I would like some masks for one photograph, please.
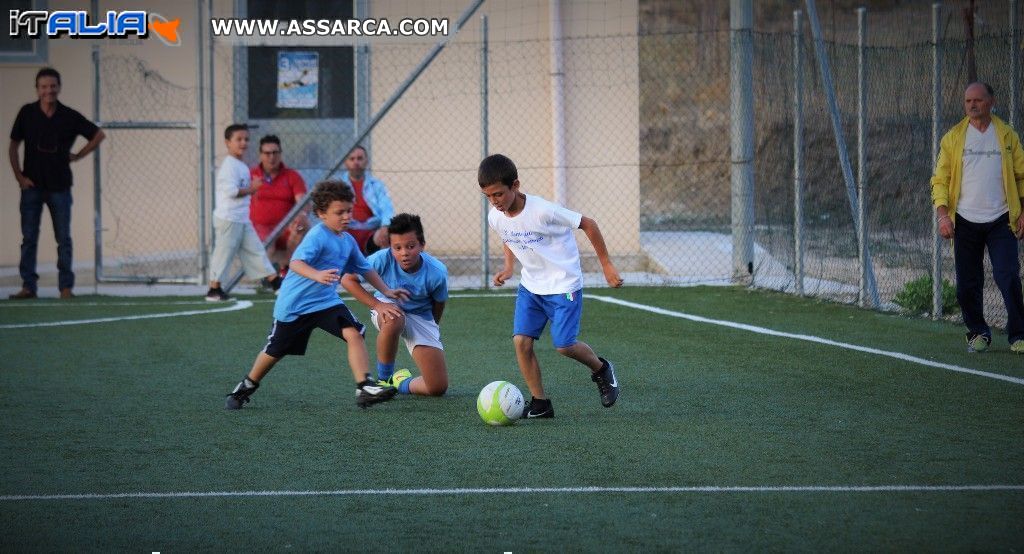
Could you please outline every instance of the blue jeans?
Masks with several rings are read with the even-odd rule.
[[[954,253],[957,282],[957,299],[962,311],[965,325],[970,333],[991,335],[991,331],[984,318],[983,309],[984,266],[983,261],[984,252],[987,247],[993,270],[993,278],[1002,295],[1008,315],[1006,331],[1010,343],[1024,338],[1024,293],[1022,287],[1018,241],[1008,227],[1008,213],[989,223],[973,223],[957,215],[954,232]]]
[[[37,251],[43,205],[46,205],[50,212],[57,249],[58,285],[60,289],[73,288],[75,279],[72,269],[71,209],[72,205],[72,197],[70,189],[59,191],[50,191],[44,190],[37,186],[21,190],[20,208],[22,236],[21,253],[19,268],[24,288],[36,292],[39,275],[36,273]]]

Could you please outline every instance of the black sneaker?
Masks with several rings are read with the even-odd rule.
[[[278,276],[274,276],[276,277],[272,280],[266,277],[262,278],[259,282],[259,287],[265,291],[270,292],[276,293],[280,288],[283,279]]]
[[[259,388],[259,383],[252,381],[245,377],[226,398],[225,409],[236,410],[242,408],[244,404],[250,401],[250,396]]]
[[[554,418],[554,412],[552,402],[548,399],[542,399],[532,398],[524,407],[521,418],[525,419],[548,418]]]
[[[614,365],[608,360],[599,357],[603,365],[602,369],[596,372],[592,373],[592,380],[597,384],[600,394],[603,407],[611,407],[616,402],[619,392],[618,384],[614,369]]]
[[[373,379],[368,378],[359,383],[356,390],[356,404],[361,408],[366,408],[374,404],[387,401],[393,398],[397,393],[397,389],[394,387]]]
[[[214,288],[211,287],[208,291],[205,297],[205,300],[211,302],[217,302],[230,300],[231,297],[220,287]]]

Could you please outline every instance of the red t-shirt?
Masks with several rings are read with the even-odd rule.
[[[364,180],[359,180],[351,179],[352,186],[355,194],[355,200],[353,206],[352,219],[360,222],[365,221],[373,216],[373,212],[366,201],[363,192]],[[364,253],[367,252],[367,245],[375,231],[374,229],[358,230],[349,228],[348,231],[353,237]]]
[[[306,194],[306,185],[298,172],[288,168],[282,163],[278,175],[271,180],[263,171],[259,163],[251,169],[251,177],[254,182],[259,179],[263,184],[250,199],[250,219],[254,225],[277,225],[296,203],[295,197]]]
[[[353,206],[352,219],[362,222],[367,220],[373,216],[373,212],[366,201],[363,192],[364,180],[359,180],[351,179],[355,197]]]

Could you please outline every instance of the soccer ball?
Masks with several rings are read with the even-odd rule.
[[[477,400],[477,410],[483,421],[490,425],[499,426],[511,425],[522,416],[524,405],[524,399],[522,394],[516,386],[506,381],[495,381],[490,383],[481,390]]]

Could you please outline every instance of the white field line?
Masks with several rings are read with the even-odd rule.
[[[768,335],[812,342],[872,354],[889,357],[922,365],[1004,381],[1024,386],[1024,378],[1020,378],[963,367],[934,361],[898,352],[888,351],[836,341],[815,336],[778,331],[762,327],[723,320],[717,320],[609,297],[590,294],[587,298],[628,307],[657,314],[684,319],[696,322],[716,325]]]
[[[604,487],[542,487],[472,488],[365,489],[317,490],[295,491],[288,490],[272,491],[149,492],[76,494],[0,495],[0,502],[135,499],[249,497],[365,496],[454,496],[508,494],[584,494],[618,493],[635,494],[723,493],[876,493],[983,492],[1024,492],[1024,485],[991,484],[987,485],[885,485],[871,486],[849,485],[773,486],[736,486]]]
[[[33,323],[0,325],[0,329],[32,328],[74,325],[133,320],[161,318],[230,312],[247,309],[253,305],[251,301],[240,301],[224,307],[206,310],[195,310],[138,315],[88,319]]]
[[[48,302],[8,303],[0,304],[0,310],[5,310],[11,308],[71,308],[83,306],[154,306],[177,305],[208,305],[212,304],[204,300],[194,300],[192,301],[144,302],[71,302],[62,301]],[[450,294],[448,298],[501,298],[516,297],[514,293],[501,293],[495,294],[469,293],[461,294]],[[275,303],[275,298],[262,298],[264,299],[245,300],[254,304]],[[346,302],[355,299],[349,296],[341,296]]]
[[[178,305],[211,305],[212,303],[205,300],[192,300],[194,301],[140,302],[70,302],[66,301],[44,302],[30,302],[8,303],[0,305],[0,310],[4,310],[12,308],[64,308],[85,307],[108,306],[155,306]]]

